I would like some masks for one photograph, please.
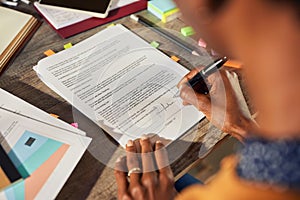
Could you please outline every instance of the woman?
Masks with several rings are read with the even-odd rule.
[[[299,49],[300,41],[300,0],[175,0],[187,22],[217,51],[227,56],[241,60],[245,66],[244,70],[247,86],[251,97],[260,114],[257,120],[260,127],[256,129],[252,121],[244,117],[240,109],[235,106],[237,100],[233,94],[225,72],[221,72],[221,78],[210,78],[209,82],[213,85],[209,95],[196,94],[183,83],[193,75],[197,69],[189,73],[179,85],[183,85],[181,92],[181,96],[185,104],[192,104],[205,113],[208,119],[221,129],[239,137],[246,137],[244,149],[236,156],[224,159],[221,170],[208,185],[200,185],[188,187],[182,192],[177,194],[174,188],[172,172],[169,167],[163,167],[168,157],[160,141],[155,143],[155,161],[160,168],[159,172],[131,173],[129,183],[124,172],[116,170],[115,174],[118,186],[118,198],[123,199],[260,199],[300,199],[300,92],[300,53]],[[222,79],[226,90],[226,107],[220,107],[220,112],[212,111],[212,100],[215,99],[217,104],[224,104],[224,99],[218,97],[217,89],[220,83]],[[149,139],[143,137],[140,142],[142,152],[153,152]],[[128,155],[126,168],[131,169],[135,166],[136,159]],[[128,152],[138,152],[137,146],[130,140],[127,146]],[[150,158],[142,157],[143,166],[153,166],[154,161]],[[124,160],[119,160],[116,165],[121,168],[125,165]],[[218,112],[223,114],[225,109],[225,116],[218,116]]]

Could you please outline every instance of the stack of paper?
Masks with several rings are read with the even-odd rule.
[[[85,136],[85,133],[67,124],[60,120],[55,118],[18,98],[0,89],[0,119],[1,145],[11,161],[21,176],[17,181],[11,182],[0,189],[0,199],[54,199],[68,178],[88,146],[91,139]]]
[[[170,141],[176,139],[188,130],[205,116],[192,106],[183,106],[181,98],[174,96],[178,91],[176,86],[183,76],[188,73],[188,70],[167,56],[121,25],[117,24],[102,31],[70,48],[39,61],[38,65],[34,68],[43,82],[58,94],[64,98],[82,113],[105,130],[124,147],[129,139],[135,139],[140,137],[144,134],[155,134]]]

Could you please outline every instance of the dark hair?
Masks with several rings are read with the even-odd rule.
[[[295,10],[295,12],[299,20],[300,20],[300,0],[267,0],[270,2],[274,4],[278,4],[276,5],[281,6],[285,5],[290,7]]]

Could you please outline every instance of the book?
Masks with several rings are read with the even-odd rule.
[[[135,140],[145,134],[156,135],[168,141],[175,140],[192,127],[199,121],[204,118],[204,114],[200,112],[193,106],[183,106],[181,98],[175,96],[178,90],[176,86],[183,76],[188,73],[187,69],[164,54],[152,46],[122,25],[118,24],[115,26],[109,27],[101,31],[89,38],[76,44],[72,47],[40,60],[34,68],[41,80],[50,88],[70,103],[78,110],[103,129],[111,136],[122,146],[124,147],[129,139]]]
[[[3,150],[0,158],[5,157],[10,159],[18,173],[14,172],[14,176],[2,184],[0,191],[0,199],[54,199],[66,181],[84,153],[91,141],[91,138],[85,136],[85,133],[60,120],[24,101],[5,91],[0,88],[0,145]],[[9,172],[5,166],[8,162],[4,165],[0,165],[4,172]],[[13,167],[10,167],[10,174],[12,174]],[[4,178],[4,173],[1,174]]]
[[[110,10],[108,17],[102,19],[93,17],[89,15],[76,12],[63,11],[58,9],[49,8],[37,2],[34,3],[34,6],[38,12],[42,15],[55,31],[63,38],[67,38],[69,37],[90,29],[110,22],[131,14],[142,10],[147,8],[147,0],[121,0],[117,1],[113,1]]]
[[[24,13],[11,9],[0,6],[0,25],[1,29],[0,36],[1,40],[0,41],[0,72],[5,68],[12,59],[21,49],[30,37],[33,34],[40,24],[39,20],[33,16],[29,14]]]

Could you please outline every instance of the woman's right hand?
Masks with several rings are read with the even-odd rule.
[[[185,83],[190,79],[203,68],[196,68],[189,73],[179,82],[178,86],[180,89],[180,95],[183,101],[183,104],[186,105],[192,104],[199,110],[204,113],[209,121],[217,127],[223,131],[232,135],[241,140],[246,137],[251,127],[255,126],[255,123],[251,116],[250,112],[246,103],[243,95],[241,91],[237,75],[236,73],[227,71],[222,69],[215,73],[209,76],[207,82],[211,87],[208,95],[197,93],[190,87]]]

